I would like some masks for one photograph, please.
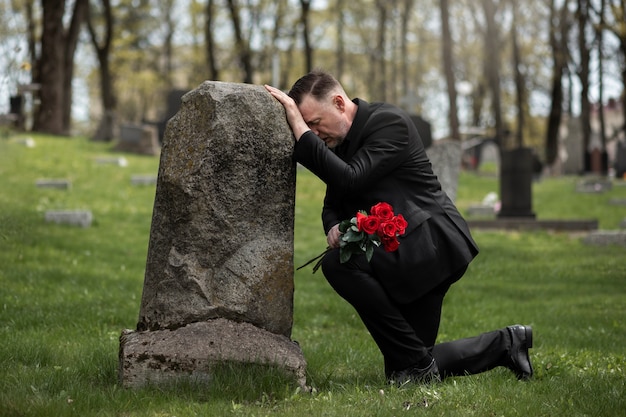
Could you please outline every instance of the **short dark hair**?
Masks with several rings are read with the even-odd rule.
[[[321,100],[340,85],[338,81],[333,76],[322,70],[316,69],[305,75],[295,82],[288,94],[295,102],[298,106],[306,95],[310,95],[317,100]]]

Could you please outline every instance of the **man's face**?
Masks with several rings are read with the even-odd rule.
[[[310,129],[318,136],[322,139],[329,148],[334,148],[342,143],[350,128],[351,122],[347,117],[344,99],[339,95],[333,95],[320,101],[317,100],[308,94],[303,99],[299,105],[299,109],[305,121]]]

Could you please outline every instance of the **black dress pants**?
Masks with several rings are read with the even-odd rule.
[[[389,378],[394,371],[401,371],[413,366],[426,367],[434,357],[442,377],[479,373],[504,364],[511,346],[511,338],[506,328],[482,334],[478,336],[439,344],[435,344],[439,328],[443,301],[450,285],[463,275],[465,267],[443,283],[409,304],[397,304],[386,292],[363,257],[358,256],[343,264],[339,262],[338,249],[326,255],[322,264],[322,269],[327,280],[336,292],[354,307],[383,355],[385,367],[385,375]]]

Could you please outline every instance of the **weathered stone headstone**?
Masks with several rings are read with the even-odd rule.
[[[71,189],[71,181],[64,179],[38,179],[35,184],[37,188],[42,188],[63,189]]]
[[[620,230],[603,230],[591,232],[583,238],[583,242],[588,245],[597,246],[606,246],[611,245],[626,246],[626,231]]]
[[[576,192],[583,193],[602,193],[611,190],[612,186],[611,180],[603,177],[590,177],[592,178],[587,178],[580,181],[576,184]]]
[[[293,316],[293,237],[296,169],[292,154],[294,143],[282,106],[260,86],[215,82],[206,82],[183,97],[181,109],[168,123],[161,155],[140,312],[136,331],[124,331],[120,345],[120,380],[124,386],[133,387],[183,378],[210,380],[211,366],[223,361],[267,364],[281,367],[293,374],[301,386],[305,385],[305,361],[298,345],[290,339]]]
[[[157,177],[153,175],[135,175],[131,176],[131,184],[134,185],[155,185],[157,182]]]
[[[114,149],[120,151],[134,153],[144,155],[159,155],[160,149],[157,127],[149,125],[137,125],[128,124],[120,126],[119,141]]]
[[[88,210],[51,210],[45,212],[45,221],[51,223],[63,224],[84,227],[90,227],[93,220],[92,212]]]
[[[95,159],[96,163],[100,165],[114,165],[122,167],[127,167],[128,163],[127,159],[123,157],[99,157]]]
[[[442,188],[453,202],[456,200],[456,195],[457,191],[459,174],[461,165],[461,160],[462,150],[460,141],[456,140],[439,140],[434,142],[426,151],[431,162],[433,171],[440,181]]]

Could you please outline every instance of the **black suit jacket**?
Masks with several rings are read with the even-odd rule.
[[[388,254],[382,247],[377,248],[371,262],[372,269],[389,294],[398,302],[410,302],[466,267],[479,251],[471,236],[468,226],[452,202],[442,189],[434,173],[417,130],[407,114],[396,107],[383,103],[369,103],[355,98],[358,109],[345,141],[332,151],[310,130],[300,138],[295,147],[295,158],[327,184],[322,215],[323,226],[326,233],[336,224],[355,215],[358,210],[370,211],[371,206],[379,202],[386,202],[392,205],[396,214],[401,213],[409,223],[406,232],[400,239],[400,248]]]

